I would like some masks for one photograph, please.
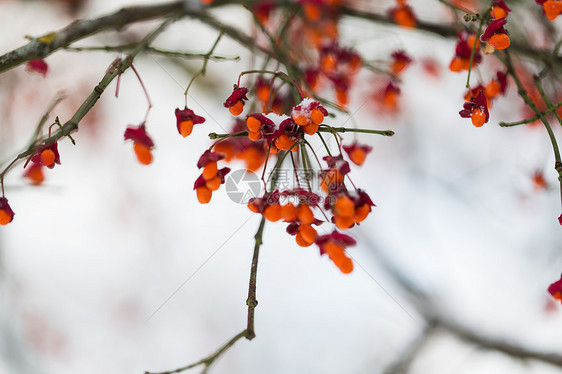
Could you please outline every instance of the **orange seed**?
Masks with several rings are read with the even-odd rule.
[[[196,189],[197,198],[200,203],[203,204],[209,203],[211,199],[212,195],[212,191],[208,188],[205,186],[201,186]]]
[[[54,151],[50,149],[46,149],[41,152],[40,156],[41,162],[44,166],[51,166],[55,161],[56,156],[55,155]]]
[[[237,116],[242,113],[243,109],[243,104],[242,100],[238,100],[233,106],[229,107],[229,110],[232,115]]]
[[[179,131],[182,136],[184,138],[188,136],[192,133],[193,127],[194,125],[192,120],[188,120],[180,123],[180,126]]]
[[[152,162],[153,158],[152,154],[151,149],[150,147],[140,143],[135,142],[133,148],[136,155],[137,159],[140,163],[144,165],[148,165]]]

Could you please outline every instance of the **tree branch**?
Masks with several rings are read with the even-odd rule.
[[[503,340],[488,338],[474,333],[470,330],[459,325],[443,319],[429,320],[434,323],[436,327],[441,328],[466,341],[486,349],[498,351],[517,359],[529,359],[536,360],[551,364],[562,368],[562,355],[551,353],[545,353],[532,350],[526,349],[518,345],[509,343]]]
[[[33,59],[41,58],[45,57],[59,49],[66,47],[76,41],[105,30],[119,30],[128,25],[136,22],[166,17],[173,15],[180,16],[185,13],[184,2],[178,1],[164,4],[131,7],[123,8],[115,13],[97,18],[88,20],[79,20],[72,23],[61,30],[46,34],[40,37],[34,38],[27,44],[12,51],[0,56],[0,73]]]

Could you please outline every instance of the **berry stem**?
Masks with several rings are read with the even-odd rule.
[[[473,65],[473,62],[476,50],[476,47],[479,41],[479,36],[481,33],[484,22],[484,17],[482,17],[480,21],[480,22],[477,34],[475,34],[474,42],[471,51],[467,76],[466,88],[470,88],[470,81],[471,73]]]
[[[332,127],[324,124],[319,126],[318,132],[324,132],[328,133],[339,132],[343,133],[348,132],[374,134],[386,136],[393,136],[395,133],[391,130],[378,130],[364,129],[356,128],[336,127]]]
[[[512,127],[520,125],[527,124],[540,120],[540,116],[535,116],[524,120],[513,122],[499,122],[499,126],[502,127]],[[543,110],[543,114],[549,114],[554,112],[560,107],[562,107],[562,101],[561,101],[555,105],[551,106],[544,111]]]
[[[204,55],[203,56],[204,59],[202,67],[192,78],[189,83],[184,93],[185,101],[185,106],[187,109],[187,98],[188,92],[193,83],[198,76],[205,76],[207,65],[209,60],[213,54],[219,42],[224,34],[224,30],[221,28],[220,32],[214,43],[208,53]]]

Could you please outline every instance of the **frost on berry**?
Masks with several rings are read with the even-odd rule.
[[[224,103],[223,102],[224,107],[228,108],[232,115],[237,116],[241,114],[243,110],[244,104],[248,99],[246,95],[248,92],[248,88],[243,87],[239,87],[235,85],[232,94],[226,99]]]
[[[306,134],[311,135],[315,134],[318,130],[320,124],[322,124],[324,117],[328,115],[327,110],[316,100],[309,98],[305,98],[291,110],[291,116],[294,122],[303,129]]]
[[[507,18],[502,18],[494,20],[489,24],[484,33],[480,36],[480,40],[487,43],[487,45],[492,47],[492,49],[484,52],[490,52],[496,49],[502,50],[508,48],[510,44],[510,40],[507,31],[504,27],[507,22]]]
[[[463,110],[459,112],[460,116],[464,118],[471,118],[472,124],[476,127],[480,127],[484,125],[489,119],[489,115],[486,97],[481,90],[477,96],[472,98],[469,102],[465,102],[463,106]]]

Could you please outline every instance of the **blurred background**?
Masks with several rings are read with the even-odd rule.
[[[341,42],[353,47],[370,61],[386,61],[394,50],[405,49],[415,62],[403,73],[399,108],[390,114],[378,108],[371,94],[378,80],[366,69],[356,78],[349,105],[350,116],[340,114],[326,121],[331,125],[396,131],[395,137],[343,134],[346,144],[357,140],[374,148],[362,167],[351,166],[353,182],[367,191],[377,206],[360,226],[349,230],[359,243],[347,251],[356,264],[353,273],[345,276],[315,247],[299,248],[282,223],[267,223],[259,263],[254,341],[241,340],[213,366],[212,373],[364,373],[401,372],[404,364],[411,373],[558,373],[561,367],[496,348],[499,343],[528,352],[562,354],[562,309],[545,291],[562,271],[559,195],[551,146],[542,126],[498,127],[497,122],[521,120],[524,112],[511,80],[508,94],[495,102],[489,123],[479,129],[457,115],[464,101],[466,75],[448,72],[456,40],[349,18],[340,20]],[[42,186],[30,186],[20,164],[6,178],[6,194],[16,215],[12,223],[0,229],[0,373],[138,373],[176,369],[203,358],[246,327],[248,280],[254,240],[260,217],[227,197],[223,185],[207,205],[199,204],[192,186],[199,173],[197,159],[210,144],[207,133],[228,131],[234,119],[222,105],[242,71],[256,66],[254,57],[237,43],[223,37],[215,54],[242,58],[238,61],[210,61],[206,73],[189,91],[188,106],[208,120],[184,140],[176,131],[174,109],[184,105],[184,89],[203,62],[142,54],[134,62],[153,103],[146,126],[156,145],[152,165],[140,165],[123,135],[127,125],[140,125],[146,112],[146,98],[132,70],[121,76],[118,99],[113,82],[73,136],[77,146],[65,138],[58,143],[62,164],[48,171]],[[82,103],[119,53],[59,51],[45,59],[50,68],[45,78],[20,66],[0,75],[0,161],[9,162],[24,147],[50,102],[62,93],[66,96],[53,112],[64,124]],[[60,29],[78,18],[95,17],[118,10],[121,6],[155,3],[147,1],[0,1],[1,54],[27,43],[26,34],[34,37]],[[175,23],[154,42],[158,47],[206,54],[218,33],[196,20],[185,19]],[[118,45],[138,40],[159,24],[154,21],[132,25],[119,32],[105,32],[77,42],[76,46]],[[410,1],[420,18],[435,22],[449,22],[450,10],[435,0]],[[252,34],[252,18],[238,6],[212,10],[216,18]],[[382,15],[394,3],[390,1],[356,1],[356,5]],[[473,81],[490,79],[493,68],[474,74]],[[544,173],[545,184],[536,183],[536,173]],[[230,167],[235,170],[245,167],[236,161]]]

